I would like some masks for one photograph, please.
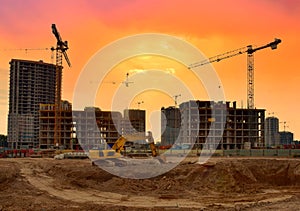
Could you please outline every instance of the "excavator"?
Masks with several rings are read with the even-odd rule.
[[[153,157],[157,157],[158,154],[155,146],[153,137],[151,131],[148,131],[148,136],[138,135],[128,135],[122,136],[116,141],[112,147],[112,149],[119,153],[129,157],[134,157],[134,153],[125,154],[126,153],[125,148],[125,144],[129,142],[133,143],[139,140],[147,140],[147,144],[149,145],[151,152],[151,156]],[[147,156],[148,155],[144,152],[140,153],[137,154],[141,155],[143,155]],[[136,154],[138,153],[135,153]]]
[[[125,135],[120,136],[118,139],[110,149],[93,150],[89,150],[89,156],[92,161],[93,166],[96,162],[111,161],[114,163],[110,162],[111,164],[112,165],[116,165],[120,166],[127,165],[122,162],[123,158],[149,158],[149,153],[145,152],[133,153],[129,152],[131,153],[126,152],[126,143],[133,143],[140,140],[145,140],[149,146],[150,148],[151,154],[150,156],[154,158],[158,158],[159,162],[163,163],[166,161],[160,156],[158,156],[158,154],[151,131],[148,131],[148,135],[147,136],[139,134]]]

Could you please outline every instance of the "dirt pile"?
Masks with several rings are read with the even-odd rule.
[[[205,166],[197,164],[192,164],[180,165],[169,172],[155,178],[139,180],[119,178],[95,166],[88,166],[84,163],[71,165],[67,165],[63,162],[57,161],[50,164],[39,163],[41,169],[56,179],[62,185],[71,186],[75,186],[79,188],[94,188],[103,191],[107,191],[121,193],[137,193],[141,192],[149,194],[161,194],[167,191],[177,193],[181,193],[184,195],[191,190],[201,193],[207,193],[207,191],[230,192],[257,192],[260,187],[267,186],[300,186],[300,162],[297,160],[284,160],[266,159],[249,160],[245,159],[243,160],[232,160],[220,161],[212,166]]]
[[[165,174],[149,179],[127,179],[118,177],[107,172],[96,166],[92,166],[90,160],[63,160],[41,159],[6,159],[0,160],[0,203],[3,209],[10,208],[14,210],[21,208],[36,210],[42,208],[46,210],[58,209],[87,210],[96,208],[92,205],[96,202],[98,210],[109,208],[110,210],[115,209],[145,210],[154,206],[169,207],[192,208],[225,209],[234,208],[238,202],[240,207],[250,206],[259,207],[272,203],[276,200],[281,201],[293,201],[300,197],[300,160],[294,159],[238,159],[218,158],[209,165],[189,164],[183,163]],[[258,204],[259,200],[263,203]]]
[[[20,169],[19,169],[17,164],[12,162],[0,162],[0,185],[1,183],[0,190],[1,190],[5,189],[8,184],[15,182],[19,175]]]

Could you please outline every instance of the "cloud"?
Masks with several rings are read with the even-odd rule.
[[[146,71],[147,70],[141,69],[131,69],[127,72],[132,73],[142,73]]]
[[[175,73],[175,69],[173,68],[166,68],[166,72],[170,74],[174,74]]]

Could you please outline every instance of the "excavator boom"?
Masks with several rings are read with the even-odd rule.
[[[114,143],[114,146],[113,144],[112,149],[119,153],[124,150],[124,147],[127,140],[122,136]]]

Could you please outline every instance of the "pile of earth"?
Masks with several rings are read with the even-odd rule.
[[[238,203],[245,203],[244,208],[248,206],[261,208],[267,204],[276,209],[287,209],[299,207],[300,191],[300,160],[296,159],[234,158],[216,158],[203,165],[192,162],[184,162],[165,174],[149,179],[128,179],[118,177],[107,172],[96,166],[91,165],[91,160],[64,160],[42,159],[0,159],[0,210],[166,210],[164,209],[152,209],[149,201],[149,207],[140,207],[140,205],[131,205],[128,200],[138,196],[145,200],[160,201],[164,203],[168,201],[199,203],[211,210],[225,209],[230,210]],[[88,199],[96,191],[103,194],[110,193],[118,196],[112,200],[118,202],[118,197],[123,195],[119,201],[128,202],[131,207],[127,207],[122,203],[118,204],[109,203],[104,199],[95,205],[91,200],[83,201],[78,200],[77,192]],[[74,191],[74,200],[65,198],[59,193],[68,191]],[[35,186],[34,182],[38,177],[40,184]],[[272,201],[272,199],[279,199],[276,203],[264,201]],[[258,205],[257,201],[263,201]],[[226,206],[232,206],[227,209]]]
[[[187,164],[181,164],[165,174],[149,179],[132,179],[120,178],[107,172],[96,166],[86,165],[86,162],[79,163],[75,161],[73,166],[72,162],[68,165],[63,162],[58,161],[49,163],[41,162],[36,164],[48,174],[56,179],[59,184],[64,187],[93,188],[99,190],[120,193],[125,193],[153,195],[168,193],[169,194],[177,194],[177,197],[183,197],[188,196],[191,191],[202,193],[207,193],[211,191],[224,193],[228,192],[247,193],[253,193],[259,191],[262,187],[279,186],[300,186],[300,161],[296,160],[257,159],[256,160],[248,159],[227,159],[225,160],[220,160],[212,165]]]

